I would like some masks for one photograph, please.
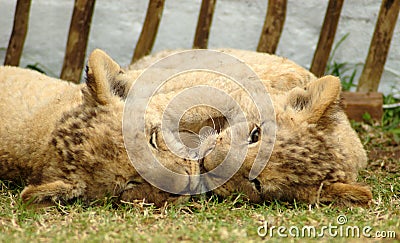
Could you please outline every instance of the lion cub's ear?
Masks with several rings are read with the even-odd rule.
[[[85,101],[92,103],[96,103],[101,105],[105,105],[109,103],[113,98],[113,90],[114,83],[118,74],[122,73],[120,66],[103,51],[99,49],[95,49],[90,55],[86,72],[87,78],[86,82],[87,88],[87,94],[85,91]]]
[[[291,91],[288,97],[288,103],[297,111],[299,116],[298,121],[305,121],[311,124],[318,123],[322,117],[327,116],[332,116],[331,113],[335,113],[339,108],[341,85],[339,78],[332,76],[326,76],[309,83],[305,89],[296,88]]]

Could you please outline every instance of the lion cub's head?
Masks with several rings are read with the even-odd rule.
[[[270,94],[275,110],[275,117],[270,117],[265,120],[260,120],[256,109],[250,105],[253,101],[241,101],[246,104],[247,122],[243,123],[231,124],[222,129],[216,137],[216,144],[213,151],[200,161],[203,172],[208,172],[212,174],[207,180],[207,184],[210,189],[224,177],[224,171],[229,171],[231,165],[241,162],[238,157],[231,156],[223,169],[213,174],[214,169],[219,167],[231,150],[247,149],[247,154],[238,172],[223,185],[214,189],[217,194],[226,196],[236,191],[244,193],[251,201],[256,202],[276,200],[296,200],[308,203],[325,202],[335,202],[346,205],[364,205],[368,203],[372,196],[369,189],[356,183],[357,170],[366,164],[366,154],[357,136],[351,127],[340,105],[340,93],[341,89],[340,80],[332,76],[328,76],[309,82],[305,88],[295,88],[287,92],[275,92]],[[250,178],[250,172],[255,165],[255,161],[264,162],[265,166],[256,178]],[[269,131],[275,126],[276,119],[276,137],[274,138]],[[272,149],[263,151],[263,147]]]
[[[130,146],[124,142],[122,127],[125,101],[130,85],[138,75],[127,74],[108,56],[102,50],[95,50],[90,54],[87,70],[87,80],[82,89],[82,101],[80,105],[63,113],[56,125],[42,160],[46,162],[44,168],[37,168],[36,172],[22,193],[23,200],[41,203],[56,201],[66,201],[76,198],[82,198],[86,200],[93,200],[100,199],[106,195],[117,197],[126,201],[141,199],[161,205],[169,200],[174,200],[180,195],[173,195],[157,188],[145,181],[130,161],[131,158],[137,163],[145,165],[151,163],[143,157],[142,151],[149,148],[153,155],[152,160],[158,160],[163,166],[176,173],[186,175],[195,175],[199,173],[198,162],[184,160],[164,149],[164,140],[158,138],[161,138],[159,123],[152,121],[146,126],[142,123],[143,129],[134,134],[129,134],[132,138],[140,137],[141,141],[137,141],[130,159],[125,148]],[[164,181],[177,192],[187,194],[198,185],[198,181],[189,176],[184,181]],[[156,108],[149,108],[149,113],[155,112]]]

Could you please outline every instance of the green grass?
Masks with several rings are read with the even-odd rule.
[[[248,242],[268,239],[273,242],[283,240],[301,240],[314,241],[314,237],[299,238],[290,237],[285,238],[279,237],[275,228],[273,238],[268,235],[263,238],[258,235],[257,230],[267,222],[269,228],[283,226],[288,230],[292,226],[302,229],[303,226],[314,226],[316,230],[320,230],[323,226],[338,226],[337,217],[344,214],[348,220],[343,226],[357,226],[361,229],[368,226],[372,228],[371,234],[377,231],[388,231],[395,232],[396,236],[395,240],[400,241],[400,153],[399,144],[394,141],[391,133],[378,127],[364,123],[353,123],[369,153],[370,160],[367,169],[362,171],[359,179],[372,187],[374,202],[368,208],[338,208],[331,205],[308,205],[301,203],[292,203],[274,202],[261,205],[250,204],[240,195],[235,195],[230,198],[222,200],[214,196],[196,198],[185,204],[177,205],[167,205],[163,208],[156,208],[151,205],[140,203],[127,203],[117,206],[106,200],[93,206],[84,206],[79,202],[66,206],[56,206],[44,209],[28,209],[20,201],[19,194],[22,188],[14,185],[4,183],[0,184],[0,242],[35,242],[44,241],[57,242],[61,241],[72,242],[80,241],[93,242],[111,241],[115,242],[138,241],[165,242],[186,241],[199,241]],[[346,242],[349,238],[344,237],[331,237],[325,230],[325,236],[318,240]],[[359,238],[350,238],[355,241]]]
[[[350,34],[349,32],[339,39],[339,40],[334,46],[329,58],[328,61],[325,72],[326,75],[330,74],[335,76],[340,77],[341,82],[342,86],[342,90],[347,91],[348,91],[352,88],[357,86],[355,83],[355,78],[357,73],[357,69],[359,66],[363,66],[363,64],[362,63],[354,64],[350,64],[346,62],[338,62],[334,60],[337,49],[340,47]]]

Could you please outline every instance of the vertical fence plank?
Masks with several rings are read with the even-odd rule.
[[[372,40],[370,44],[369,50],[365,65],[358,84],[357,91],[367,92],[372,91],[377,91],[379,86],[380,79],[383,72],[393,33],[397,20],[399,14],[400,6],[400,0],[382,0],[380,10]]]
[[[149,3],[145,19],[140,36],[137,43],[131,63],[132,63],[144,56],[150,54],[155,41],[159,25],[161,19],[164,6],[165,0],[150,0]]]
[[[87,45],[91,22],[92,17],[95,3],[95,0],[75,0],[74,8],[70,26],[65,55],[62,70],[60,75],[61,79],[67,80],[79,83],[82,71],[84,66],[85,56]]]
[[[260,37],[257,49],[257,51],[261,52],[265,52],[273,54],[276,51],[279,41],[283,28],[285,20],[286,12],[287,0],[268,0],[268,7],[266,16],[263,28]]]
[[[310,70],[314,74],[319,77],[324,75],[326,66],[329,58],[335,35],[340,16],[341,11],[344,0],[330,0],[327,8],[323,24],[322,26],[318,43],[312,62]]]
[[[193,48],[200,48],[204,49],[207,48],[208,44],[209,34],[211,26],[214,11],[216,2],[216,0],[203,0],[202,2],[200,11],[195,35],[194,39]]]
[[[20,61],[26,36],[28,30],[29,14],[30,10],[31,0],[18,0],[17,3],[15,13],[13,26],[12,33],[10,38],[4,62],[4,65],[18,66]]]

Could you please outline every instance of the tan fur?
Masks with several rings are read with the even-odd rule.
[[[356,182],[358,170],[366,161],[365,153],[360,142],[349,126],[347,121],[343,115],[340,105],[340,82],[336,77],[328,76],[311,82],[306,86],[306,90],[296,88],[288,92],[272,95],[276,116],[277,128],[276,139],[270,159],[264,154],[259,152],[260,140],[250,144],[246,142],[249,137],[252,126],[259,126],[262,131],[267,131],[273,120],[262,121],[256,116],[252,116],[254,108],[249,107],[250,128],[241,124],[234,124],[224,130],[218,135],[214,151],[207,156],[201,161],[204,171],[210,171],[222,162],[232,145],[231,134],[233,127],[242,125],[243,129],[239,135],[243,140],[234,142],[240,146],[247,146],[248,150],[245,161],[239,171],[226,183],[214,191],[219,194],[227,196],[236,191],[242,192],[255,202],[278,200],[295,200],[309,203],[324,202],[322,203],[334,202],[339,205],[366,205],[371,200],[372,196],[369,188]],[[262,160],[268,160],[266,166],[255,180],[249,180],[249,173],[257,156]],[[274,141],[268,136],[265,143],[270,144]],[[209,188],[214,184],[211,180]],[[235,157],[230,162],[235,163]]]
[[[214,190],[218,194],[227,196],[236,191],[244,192],[253,202],[260,202],[266,200],[297,200],[309,203],[324,202],[335,202],[340,205],[366,205],[372,197],[369,187],[355,183],[359,169],[365,167],[367,160],[365,151],[357,135],[352,128],[340,104],[340,94],[341,88],[340,81],[336,78],[329,76],[318,79],[307,70],[286,59],[268,54],[229,49],[222,51],[241,59],[253,69],[261,79],[272,98],[276,114],[277,128],[276,140],[271,157],[266,167],[254,181],[249,180],[249,173],[259,150],[258,143],[248,145],[247,140],[250,132],[255,125],[267,130],[272,121],[260,121],[256,114],[256,109],[250,106],[251,101],[242,97],[243,91],[227,88],[229,84],[217,86],[239,99],[241,104],[248,105],[245,110],[249,124],[229,124],[233,126],[243,126],[241,137],[245,140],[236,142],[248,147],[248,154],[242,167],[235,176],[222,186]],[[232,145],[230,138],[230,134],[233,128],[222,124],[213,152],[200,162],[203,168],[203,172],[211,171],[223,161]],[[181,122],[184,128],[192,126],[193,130],[198,131],[203,125],[212,125],[206,114],[213,117],[214,121],[227,121],[220,118],[221,114],[202,107],[193,110],[184,115]],[[130,67],[143,69],[161,58],[180,51],[166,51],[146,57]],[[175,82],[175,87],[190,86],[198,82],[194,76],[188,77],[184,83]],[[216,79],[212,77],[205,77],[201,79],[201,84],[214,85]],[[194,114],[199,114],[196,118],[197,124],[190,124],[186,123]],[[215,182],[208,181],[211,189]],[[227,79],[219,82],[228,83]],[[212,94],[206,94],[215,99]]]
[[[264,84],[269,91],[272,92],[276,90],[281,91],[286,91],[298,87],[304,87],[309,81],[317,79],[314,75],[292,61],[285,58],[270,54],[244,50],[232,49],[218,49],[216,50],[232,56],[242,61],[246,64],[251,67],[261,80],[265,81]],[[135,70],[143,70],[147,68],[152,64],[169,55],[178,53],[185,50],[166,50],[143,58],[132,64],[127,72],[135,72]],[[189,87],[197,82],[187,79],[185,83],[177,84],[173,86],[166,86],[165,91],[171,91],[176,89],[176,87],[181,88],[183,86]]]
[[[367,161],[366,153],[356,133],[351,127],[345,112],[339,107],[340,99],[340,83],[334,82],[335,83],[324,82],[325,78],[320,81],[321,85],[313,90],[313,95],[303,89],[309,89],[317,78],[310,72],[297,64],[285,58],[270,54],[244,50],[230,49],[219,49],[219,51],[232,55],[251,67],[261,80],[274,103],[284,106],[287,98],[281,98],[285,92],[292,91],[292,97],[304,97],[306,94],[314,99],[312,103],[319,102],[320,106],[310,106],[306,107],[309,114],[313,114],[316,119],[322,115],[321,112],[333,101],[339,109],[336,109],[332,115],[338,122],[332,125],[336,129],[332,129],[332,137],[336,138],[341,148],[349,157],[348,163],[353,165],[358,169],[365,168]],[[229,94],[237,92],[240,88],[228,79],[211,73],[197,72],[193,72],[190,74],[181,75],[170,80],[159,92],[169,94],[160,109],[163,110],[173,95],[175,95],[186,88],[201,84],[218,88]],[[167,50],[143,58],[133,64],[127,72],[127,76],[137,75],[136,73],[145,69],[155,62],[169,55],[177,53],[183,50]],[[208,119],[210,115],[216,118],[220,113],[203,108],[194,109],[183,117],[181,122],[183,127],[192,126],[200,127],[200,124],[187,123],[192,119],[198,123]],[[294,115],[295,119],[300,119],[301,113]],[[331,98],[325,95],[333,95]],[[316,110],[308,110],[312,107]],[[324,119],[330,119],[328,115]],[[209,93],[204,95],[212,96]],[[329,92],[330,89],[335,92]],[[290,102],[294,102],[293,98]],[[249,104],[245,102],[242,104]]]
[[[160,57],[149,57],[134,67],[139,70],[123,70],[102,51],[96,50],[90,55],[87,85],[74,85],[58,82],[33,72],[19,69],[8,72],[8,67],[0,68],[0,88],[8,91],[7,95],[1,95],[1,116],[0,137],[3,142],[0,146],[0,179],[14,179],[19,176],[29,184],[21,194],[25,200],[34,199],[38,202],[55,201],[59,200],[66,201],[77,197],[89,200],[99,199],[107,194],[129,200],[145,198],[159,204],[176,198],[153,187],[142,179],[129,162],[123,144],[121,130],[121,120],[124,101],[132,84],[146,66],[146,62],[150,63]],[[340,106],[340,84],[337,79],[330,77],[318,80],[310,73],[289,60],[271,55],[237,50],[222,50],[247,62],[261,78],[274,103],[278,126],[277,139],[272,156],[266,167],[256,180],[249,182],[248,175],[258,150],[258,143],[247,145],[247,136],[255,124],[266,130],[270,121],[260,121],[255,112],[254,107],[248,106],[245,110],[247,118],[250,122],[241,129],[244,145],[250,147],[245,163],[235,176],[224,185],[214,191],[224,197],[236,191],[244,192],[254,203],[266,200],[299,200],[307,202],[328,202],[336,200],[343,204],[365,204],[371,197],[369,189],[355,183],[357,171],[366,164],[366,156],[361,144]],[[193,73],[176,77],[169,82],[152,101],[147,112],[146,135],[150,138],[152,132],[159,131],[161,114],[170,100],[181,91],[188,87],[199,84],[212,85],[242,99],[241,104],[251,104],[242,94],[241,90],[226,79],[209,73]],[[221,163],[230,146],[230,130],[220,112],[200,107],[188,111],[179,122],[182,129],[198,132],[203,125],[210,125],[217,120],[219,133],[213,152],[199,163],[205,171],[210,171]],[[180,159],[173,155],[158,137],[159,149],[152,150],[166,167],[181,174],[199,174],[198,163]],[[175,187],[184,188],[195,182],[184,181]],[[142,146],[148,146],[148,141],[144,141]],[[231,126],[241,126],[244,124],[231,124]],[[209,147],[201,150],[208,151]]]
[[[162,206],[166,201],[175,201],[178,197],[157,189],[142,179],[128,159],[122,136],[122,117],[124,105],[124,84],[118,82],[118,76],[125,75],[118,65],[100,50],[95,50],[89,58],[86,84],[76,85],[51,78],[33,71],[10,67],[0,67],[0,88],[2,92],[0,96],[0,180],[21,180],[27,185],[21,195],[23,200],[46,204],[59,201],[64,203],[77,198],[87,201],[92,201],[108,196],[116,197],[123,200],[145,199]],[[184,174],[199,174],[198,163],[183,160],[168,153],[167,155],[161,151],[153,150],[157,158],[168,168],[177,173]],[[184,190],[192,181],[179,181],[173,187]],[[148,137],[152,137],[150,133],[159,131],[151,125],[146,131]],[[150,146],[147,139],[142,146]],[[136,158],[140,160],[140,154],[136,154]]]

